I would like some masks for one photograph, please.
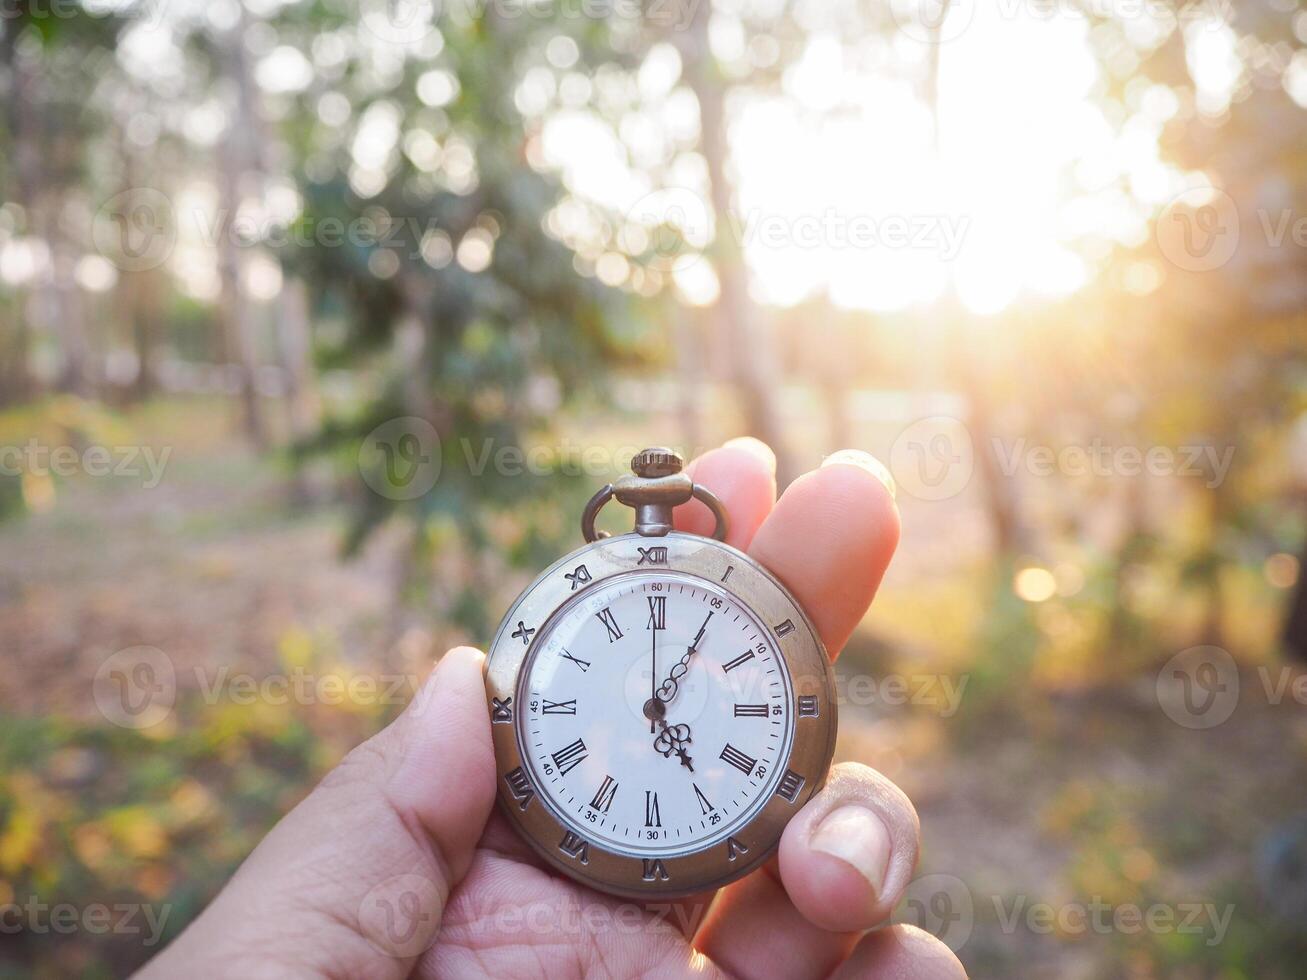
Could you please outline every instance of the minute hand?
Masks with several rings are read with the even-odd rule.
[[[710,612],[683,656],[671,669],[668,677],[658,689],[655,695],[657,699],[665,704],[670,703],[677,693],[680,681],[688,670],[688,666],[691,659],[696,652],[703,638],[707,625],[714,613]]]

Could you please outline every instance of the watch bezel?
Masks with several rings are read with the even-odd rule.
[[[832,668],[823,643],[801,605],[773,575],[742,552],[717,540],[673,531],[659,538],[632,533],[595,541],[567,555],[542,572],[509,609],[488,651],[485,674],[497,769],[497,799],[508,820],[550,866],[576,880],[607,893],[637,899],[670,899],[720,887],[755,870],[775,851],[786,824],[824,783],[834,752],[837,718]],[[675,857],[639,857],[615,853],[580,833],[584,828],[560,819],[544,801],[544,792],[535,786],[521,752],[516,708],[520,675],[535,642],[558,611],[574,597],[611,578],[635,571],[673,571],[697,577],[730,593],[763,622],[790,675],[792,734],[789,754],[775,765],[804,778],[792,800],[780,792],[780,780],[756,815],[724,841]]]

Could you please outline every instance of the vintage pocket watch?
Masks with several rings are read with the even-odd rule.
[[[775,850],[786,823],[824,782],[833,753],[837,716],[831,668],[822,640],[795,598],[762,566],[724,542],[728,520],[720,500],[682,471],[682,459],[672,451],[654,447],[634,456],[631,474],[599,490],[586,506],[581,521],[586,545],[552,565],[518,598],[499,627],[486,662],[486,680],[502,810],[550,865],[595,889],[628,897],[660,899],[722,886],[758,867]],[[717,517],[714,539],[672,530],[672,508],[694,498],[703,501]],[[595,516],[612,498],[635,509],[635,531],[614,537],[594,532]]]

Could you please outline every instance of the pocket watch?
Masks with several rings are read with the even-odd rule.
[[[634,456],[631,474],[598,490],[581,515],[585,545],[547,568],[516,600],[497,631],[486,662],[487,695],[497,766],[499,804],[511,823],[550,865],[589,887],[627,897],[658,900],[717,888],[754,870],[775,851],[786,823],[824,782],[832,757],[837,724],[833,677],[825,646],[803,609],[779,581],[744,553],[724,543],[728,518],[718,498],[683,472],[683,459],[670,449],[650,448]],[[674,530],[672,508],[694,498],[705,503],[717,519],[713,538]],[[635,530],[614,537],[594,530],[596,515],[612,499],[635,509]]]

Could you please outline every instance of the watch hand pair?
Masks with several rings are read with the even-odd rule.
[[[678,691],[680,681],[688,670],[689,663],[701,642],[713,613],[710,612],[684,654],[672,668],[663,684],[655,689],[644,707],[644,713],[651,723],[651,734],[658,725],[661,729],[654,741],[654,749],[667,758],[675,751],[682,765],[693,772],[692,760],[684,748],[692,741],[690,727],[685,724],[670,725],[665,721],[667,707]],[[656,669],[656,630],[655,637],[651,645],[651,658]],[[651,675],[651,686],[656,676],[656,672]]]

